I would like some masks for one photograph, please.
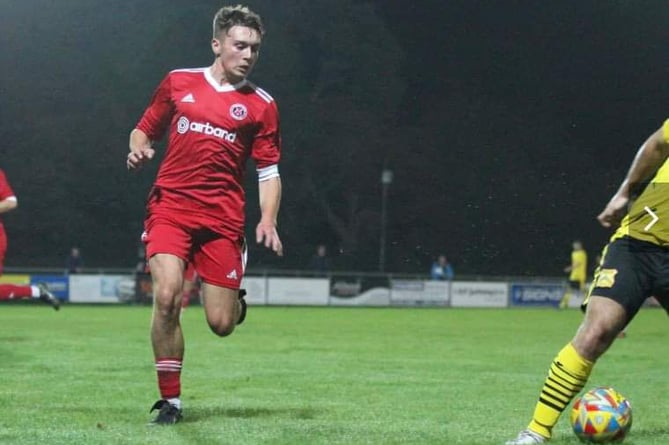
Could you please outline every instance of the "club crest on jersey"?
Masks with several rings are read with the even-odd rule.
[[[236,120],[240,120],[240,121],[246,118],[248,113],[246,106],[242,104],[237,103],[232,105],[231,106],[229,111],[231,117]]]
[[[618,272],[618,269],[601,269],[598,273],[596,279],[596,284],[595,282],[596,287],[605,288],[612,288],[615,283],[615,278]]]

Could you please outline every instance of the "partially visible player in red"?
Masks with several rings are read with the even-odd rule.
[[[154,305],[151,336],[161,398],[151,407],[160,411],[152,422],[156,424],[174,424],[182,418],[180,376],[184,352],[184,340],[179,320],[185,265],[191,262],[202,281],[202,301],[208,324],[215,335],[228,336],[245,317],[246,307],[240,287],[246,263],[244,178],[247,159],[253,158],[258,174],[261,217],[256,229],[256,241],[281,256],[284,250],[276,228],[281,196],[281,184],[278,167],[280,156],[279,118],[276,103],[269,94],[246,80],[257,60],[264,31],[260,17],[245,6],[223,7],[214,16],[211,46],[215,57],[212,65],[202,68],[173,70],[162,80],[143,115],[130,136],[127,167],[135,171],[156,155],[152,143],[168,134],[168,144],[153,187],[149,194],[144,237],[153,283]]]
[[[197,273],[192,263],[189,263],[186,267],[184,274],[183,292],[181,305],[182,311],[186,309],[189,305],[192,298],[196,297],[196,294],[199,294],[199,290],[197,282],[198,278]]]
[[[0,300],[24,299],[33,298],[38,299],[51,305],[55,310],[59,310],[59,301],[49,290],[45,284],[33,285],[17,285],[0,283]],[[10,185],[4,172],[0,169],[0,275],[2,275],[7,247],[7,239],[1,215],[17,208],[18,204],[17,198]]]

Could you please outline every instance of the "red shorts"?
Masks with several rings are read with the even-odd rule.
[[[142,238],[146,245],[146,251],[147,259],[158,253],[175,255],[189,264],[184,276],[187,280],[189,272],[193,278],[195,271],[200,276],[203,282],[226,288],[239,289],[245,268],[247,255],[245,240],[241,237],[235,241],[223,236],[208,229],[207,224],[195,217],[186,213],[173,216],[164,213],[150,214],[145,223],[145,231]]]
[[[197,278],[197,273],[194,267],[192,262],[188,262],[190,263],[187,263],[185,271],[183,276],[184,280],[192,281],[194,282]],[[146,273],[150,274],[150,267],[148,263],[149,262],[147,262],[144,268],[143,272]]]

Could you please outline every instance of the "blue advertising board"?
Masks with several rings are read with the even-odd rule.
[[[513,283],[511,286],[511,304],[515,306],[558,306],[565,292],[565,284],[561,283],[538,284],[532,283]]]
[[[46,284],[51,292],[61,301],[67,301],[69,298],[69,278],[65,275],[31,275],[30,282],[33,286],[40,283]]]

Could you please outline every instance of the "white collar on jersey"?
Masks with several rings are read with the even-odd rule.
[[[211,73],[211,67],[207,67],[204,71],[204,75],[206,79],[217,92],[227,92],[236,90],[246,85],[247,81],[246,78],[240,82],[236,84],[231,84],[227,83],[222,85],[215,79]]]

